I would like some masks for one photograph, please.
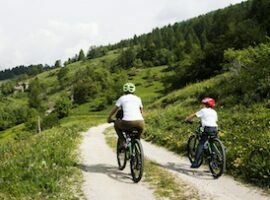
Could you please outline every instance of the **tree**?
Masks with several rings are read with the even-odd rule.
[[[68,81],[68,77],[67,75],[69,71],[69,68],[67,67],[61,67],[61,68],[58,73],[57,76],[58,82],[59,80],[60,85],[62,88],[66,85]]]
[[[134,49],[132,48],[128,48],[127,50],[123,50],[121,54],[118,59],[118,65],[126,69],[129,68],[131,68],[133,66],[133,62],[134,62],[136,57],[136,53]]]
[[[81,49],[79,53],[78,61],[84,61],[86,58],[83,50]]]
[[[62,66],[61,61],[62,60],[56,60],[54,67],[57,68],[61,67]]]
[[[11,81],[8,81],[1,84],[1,91],[3,95],[8,95],[13,93],[14,92],[14,88],[15,84]]]
[[[71,108],[72,107],[72,103],[70,99],[68,97],[64,96],[62,97],[57,101],[55,106],[55,110],[59,119],[63,118],[68,116]]]
[[[43,99],[42,88],[38,78],[35,78],[31,83],[30,81],[29,88],[29,95],[28,93],[29,99],[29,104],[30,108],[34,108],[41,111],[42,109],[42,101]]]

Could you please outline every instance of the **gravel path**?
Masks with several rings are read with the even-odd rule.
[[[234,200],[270,200],[270,195],[264,194],[260,189],[253,187],[248,186],[236,181],[230,176],[224,175],[217,179],[213,179],[208,167],[204,167],[204,166],[198,169],[191,169],[189,160],[165,149],[144,141],[142,141],[145,155],[151,160],[157,163],[162,167],[167,169],[178,177],[182,180],[198,189],[201,199]]]
[[[135,200],[149,200],[154,199],[153,191],[149,190],[146,184],[142,182],[135,184],[132,181],[129,168],[128,166],[124,171],[118,171],[115,154],[108,146],[105,141],[103,133],[105,129],[112,125],[104,124],[93,128],[83,134],[84,139],[80,147],[81,155],[81,167],[84,179],[83,190],[87,198],[93,200],[120,200],[124,199]],[[199,193],[200,199],[235,200],[270,200],[270,194],[264,194],[260,189],[243,184],[234,180],[232,177],[224,175],[218,179],[213,179],[213,178],[208,168],[202,167],[199,169],[191,169],[189,160],[165,149],[144,141],[142,141],[145,156],[167,170],[175,175],[180,180],[197,189]]]
[[[119,171],[117,166],[116,157],[115,153],[107,145],[104,138],[103,131],[109,126],[106,124],[104,124],[90,129],[85,133],[83,133],[84,138],[82,143],[80,147],[81,157],[81,161],[80,168],[82,169],[84,181],[83,186],[83,190],[85,195],[87,199],[94,200],[120,200],[124,199],[133,200],[150,200],[155,199],[153,193],[147,186],[145,183],[141,182],[137,184],[134,184],[131,178],[130,171],[128,165],[124,171]]]

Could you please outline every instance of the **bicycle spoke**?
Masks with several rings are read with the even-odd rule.
[[[130,162],[131,171],[132,177],[134,182],[139,182],[142,176],[143,172],[143,153],[141,145],[139,140],[135,140],[134,144],[132,146],[132,156]]]
[[[116,149],[117,153],[117,160],[119,169],[122,170],[125,168],[126,164],[127,157],[126,156],[126,150],[123,146],[119,140],[118,140]]]
[[[225,169],[225,151],[222,142],[218,139],[216,138],[212,140],[210,144],[211,152],[211,156],[209,162],[209,166],[210,170],[212,173],[214,177],[215,178],[219,178],[217,177],[221,176]]]

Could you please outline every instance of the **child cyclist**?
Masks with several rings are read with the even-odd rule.
[[[203,151],[204,145],[208,138],[208,135],[215,135],[217,134],[217,130],[218,124],[217,126],[218,117],[217,112],[213,109],[215,105],[216,104],[214,99],[209,97],[205,97],[201,102],[203,106],[203,108],[197,112],[192,114],[186,118],[186,122],[187,121],[191,122],[194,117],[196,117],[200,118],[202,127],[204,131],[200,140],[197,148],[195,157],[195,161],[192,163],[191,168],[198,168],[199,166],[199,161],[202,155]]]

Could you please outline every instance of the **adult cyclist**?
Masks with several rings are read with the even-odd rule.
[[[107,121],[108,123],[112,122],[112,117],[115,113],[121,109],[122,109],[123,113],[123,118],[121,119],[116,119],[114,127],[116,132],[120,140],[124,145],[124,137],[122,131],[128,130],[132,128],[136,128],[139,132],[138,138],[140,138],[140,136],[144,129],[143,107],[142,103],[141,98],[135,95],[134,94],[134,93],[136,89],[135,85],[132,83],[125,83],[123,86],[123,90],[124,94],[117,100],[115,105],[113,109],[111,111],[108,117]]]
[[[195,157],[195,161],[192,163],[191,168],[198,168],[199,166],[199,161],[203,153],[203,151],[204,145],[208,138],[208,135],[215,135],[217,134],[217,130],[218,124],[217,126],[218,117],[217,112],[212,108],[214,108],[216,103],[214,99],[209,97],[205,97],[201,102],[203,106],[203,108],[197,112],[192,114],[186,118],[186,122],[187,121],[191,122],[194,117],[196,117],[200,118],[201,122],[201,126],[202,126],[204,131],[200,140],[197,148]]]

